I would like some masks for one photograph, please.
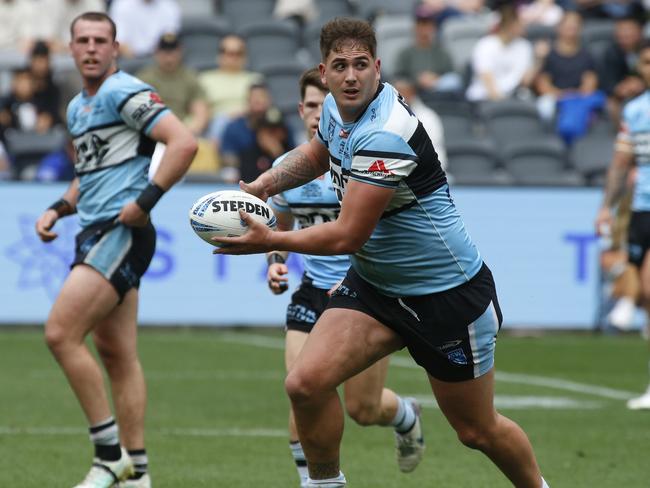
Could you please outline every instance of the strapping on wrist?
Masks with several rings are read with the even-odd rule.
[[[154,183],[149,183],[145,189],[141,193],[136,200],[137,205],[146,213],[150,213],[150,212],[165,192],[161,187]]]

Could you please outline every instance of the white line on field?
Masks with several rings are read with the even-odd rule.
[[[219,429],[209,428],[176,428],[174,429],[148,429],[148,435],[155,434],[166,436],[190,437],[285,437],[288,435],[286,429],[277,429],[255,428],[248,429],[236,428]],[[13,435],[20,436],[24,435],[43,436],[70,436],[87,435],[88,429],[72,427],[18,427],[0,426],[0,435]]]
[[[624,400],[631,398],[636,393],[627,391],[586,384],[550,377],[505,372],[497,371],[496,376],[497,381],[510,383],[540,386],[590,395],[609,399]],[[233,343],[275,349],[284,349],[284,340],[259,335],[249,334],[224,333],[220,335],[222,341]],[[421,369],[412,359],[401,357],[391,357],[391,364],[400,367],[416,369]]]

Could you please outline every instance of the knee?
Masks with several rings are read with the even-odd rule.
[[[481,451],[485,451],[489,446],[491,442],[491,434],[489,429],[475,426],[465,425],[456,429],[456,431],[458,438],[462,444],[469,448]]]
[[[69,340],[68,336],[65,331],[65,328],[61,326],[58,322],[48,321],[46,324],[44,338],[46,344],[52,353],[57,356],[63,352]]]
[[[372,402],[365,401],[362,399],[353,399],[349,400],[346,398],[345,406],[348,414],[358,425],[365,426],[376,425],[379,414],[379,407]]]
[[[294,368],[287,376],[285,380],[285,389],[293,405],[309,404],[318,395],[319,389],[318,383],[316,379],[307,374],[304,374]]]

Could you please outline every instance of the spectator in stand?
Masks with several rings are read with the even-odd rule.
[[[42,133],[46,132],[52,127],[54,119],[53,114],[47,112],[47,107],[40,106],[35,91],[35,83],[28,68],[22,68],[14,71],[12,81],[11,92],[0,104],[0,131],[3,135],[6,129],[11,128],[24,131],[36,131]]]
[[[34,180],[43,182],[70,181],[74,179],[74,166],[76,158],[76,153],[71,139],[67,139],[61,148],[44,156],[38,165]]]
[[[422,124],[430,139],[437,154],[443,170],[447,168],[447,158],[445,146],[444,128],[441,119],[435,111],[423,103],[421,99],[417,96],[417,90],[415,85],[410,79],[404,78],[396,78],[392,83],[395,89],[403,96],[405,100]]]
[[[70,24],[80,14],[91,11],[102,12],[106,11],[106,2],[103,0],[41,0],[43,12],[47,12],[47,20],[44,24],[43,38],[46,39],[51,50],[55,52],[67,52],[70,40]]]
[[[522,37],[523,27],[514,5],[507,5],[500,8],[500,19],[494,33],[481,38],[475,46],[472,55],[472,81],[466,93],[467,98],[471,101],[498,100],[515,96],[522,88],[527,90],[533,79],[535,74],[533,47],[530,42]]]
[[[241,179],[245,181],[252,181],[265,171],[270,169],[275,159],[289,151],[295,146],[289,130],[280,111],[274,107],[270,107],[257,124],[255,132],[255,144],[242,152],[239,164]]]
[[[24,0],[2,0],[0,3],[0,18],[2,21],[2,28],[0,28],[0,51],[10,51],[27,53],[31,47],[31,41],[35,36],[35,21],[38,17],[36,6],[33,2],[29,2]]]
[[[643,7],[640,1],[636,0],[572,0],[575,7],[583,18],[594,18],[617,19],[629,16],[641,15],[643,11]]]
[[[110,17],[114,20],[117,27],[117,40],[120,44],[120,54],[126,58],[141,57],[153,54],[161,36],[168,32],[176,33],[180,30],[181,18],[181,9],[175,0],[113,0],[110,7]]]
[[[49,116],[52,120],[50,125],[56,125],[62,123],[62,105],[60,88],[56,84],[53,79],[50,57],[50,50],[47,43],[43,41],[37,41],[31,50],[29,62],[29,70],[31,74],[35,92],[34,97],[36,106],[39,107],[44,116]]]
[[[600,68],[600,75],[601,87],[608,96],[608,110],[613,121],[618,126],[621,108],[624,102],[642,93],[646,88],[644,83],[637,71],[637,65],[640,47],[643,40],[643,21],[638,17],[633,16],[617,19],[615,26],[614,38],[605,51]]]
[[[411,79],[416,83],[418,89],[428,91],[460,91],[462,86],[462,79],[458,73],[453,72],[453,65],[450,57],[445,49],[437,40],[437,31],[434,8],[425,3],[421,3],[416,6],[414,13],[415,20],[414,39],[414,44],[404,48],[397,57],[396,76]]]
[[[276,0],[273,16],[278,19],[291,19],[297,22],[301,26],[313,21],[317,18],[318,9],[315,0]]]
[[[237,35],[228,35],[221,40],[217,59],[218,69],[205,71],[199,75],[199,81],[207,97],[210,109],[211,122],[208,131],[208,136],[218,147],[224,130],[229,121],[245,113],[247,106],[247,98],[251,85],[261,82],[262,78],[260,74],[244,70],[247,62],[245,39]]]
[[[541,25],[551,27],[556,26],[562,20],[564,10],[553,0],[534,0],[519,7],[519,15],[522,22],[525,26],[532,25]]]
[[[179,37],[173,33],[166,33],[160,39],[154,57],[156,63],[141,70],[135,75],[144,82],[154,86],[166,105],[192,132],[196,136],[202,135],[207,126],[209,118],[209,109],[204,91],[198,81],[198,75],[183,65],[183,51]]]
[[[570,11],[565,13],[557,29],[557,37],[536,80],[536,86],[539,94],[538,105],[541,116],[547,120],[553,120],[558,106],[558,131],[568,144],[572,143],[575,138],[584,134],[588,127],[592,112],[603,108],[605,101],[604,93],[597,92],[598,80],[594,59],[586,48],[581,45],[582,18],[576,11]]]
[[[262,131],[262,136],[258,139],[258,130],[261,125],[265,129],[269,126],[284,124],[283,121],[267,123],[263,120],[278,118],[268,113],[272,106],[271,96],[265,84],[255,84],[250,86],[248,97],[248,105],[245,113],[229,122],[225,128],[221,150],[221,161],[222,165],[221,176],[224,181],[234,183],[240,180],[251,181],[246,175],[257,171],[258,165],[254,155],[262,151],[266,152],[271,157],[266,168],[261,169],[260,173],[269,168],[274,159],[286,151],[285,149],[276,154],[280,146],[269,141],[269,131]],[[285,145],[291,149],[294,145],[290,132],[287,130]],[[277,135],[277,127],[273,127],[272,133]],[[263,165],[263,160],[259,163]],[[250,163],[255,160],[254,164]]]
[[[0,180],[6,180],[11,178],[11,166],[9,158],[4,146],[0,141]]]
[[[433,12],[435,17],[436,23],[440,26],[446,19],[457,16],[475,15],[485,11],[486,7],[485,0],[423,0],[422,3],[428,6]]]

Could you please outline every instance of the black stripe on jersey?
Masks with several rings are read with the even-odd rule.
[[[353,155],[358,156],[362,156],[389,159],[407,160],[418,161],[418,156],[410,154],[382,151],[360,150]]]
[[[418,157],[418,164],[411,174],[403,180],[416,196],[421,196],[429,194],[447,183],[446,175],[442,169],[437,155],[430,139],[421,122],[418,121],[418,126],[408,143]]]
[[[340,167],[342,163],[342,161],[341,160],[336,158],[330,154],[330,162],[335,165]]]
[[[137,154],[141,156],[145,156],[151,158],[154,152],[156,144],[156,141],[152,139],[144,134],[141,134],[139,142],[137,149]]]
[[[295,208],[312,208],[316,209],[321,208],[340,208],[340,203],[290,203],[288,207]]]
[[[320,140],[325,144],[326,148],[329,148],[329,144],[328,142],[323,136],[318,127],[317,130],[317,134]]]
[[[145,133],[151,123],[154,121],[156,116],[162,112],[169,109],[165,106],[163,106],[152,114],[149,119],[145,124],[140,131],[140,132]]]
[[[400,185],[398,181],[387,181],[358,175],[357,173],[351,173],[350,178],[355,179],[353,180],[358,180],[371,183],[375,185],[380,186],[392,188],[396,188]]]
[[[77,134],[71,133],[71,137],[74,139],[81,137],[89,132],[106,128],[118,126],[122,125],[126,125],[123,120],[120,120],[91,127],[82,132]]]
[[[398,207],[389,211],[386,211],[382,214],[381,219],[391,217],[395,215],[411,208],[416,205],[417,201],[415,199],[410,202],[400,207]]]
[[[148,91],[152,91],[152,88],[147,87],[137,91],[130,94],[119,104],[117,108],[117,111],[119,114],[128,101],[136,95],[140,93]]]

